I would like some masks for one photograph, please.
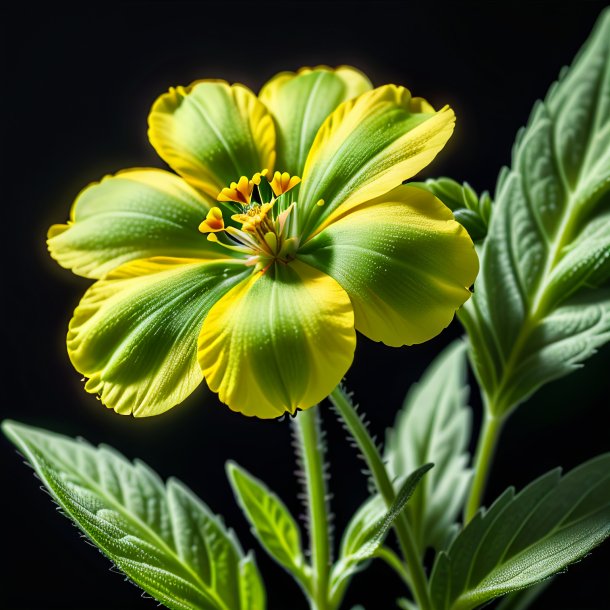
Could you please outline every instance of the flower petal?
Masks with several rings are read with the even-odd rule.
[[[199,361],[209,387],[233,410],[262,418],[275,418],[286,412],[295,413],[297,408],[308,408],[325,398],[340,381],[352,362],[356,342],[352,307],[348,296],[335,280],[298,260],[286,265],[278,264],[264,273],[260,272],[236,286],[211,309],[204,323],[199,341]]]
[[[203,379],[197,360],[197,340],[204,317],[213,304],[238,282],[252,272],[243,265],[224,261],[210,263],[197,260],[166,258],[154,258],[127,263],[93,285],[86,293],[76,310],[70,325],[67,340],[69,356],[76,369],[89,379],[84,388],[89,392],[99,394],[103,404],[121,414],[132,414],[137,417],[155,415],[166,411],[186,398]]]
[[[264,85],[258,96],[272,113],[276,121],[278,141],[277,145],[278,155],[277,166],[279,170],[286,171],[290,174],[301,176],[308,152],[318,130],[326,118],[338,105],[371,89],[372,85],[366,76],[356,69],[344,65],[335,70],[324,66],[313,68],[304,68],[296,72],[281,72]]]
[[[298,211],[301,226],[305,237],[329,224],[334,218],[357,205],[386,193],[428,165],[445,144],[453,130],[455,118],[453,111],[447,106],[436,113],[424,99],[412,97],[407,89],[393,85],[385,85],[340,105],[326,120],[318,132],[307,159],[301,184]],[[325,205],[316,205],[322,199]]]
[[[104,178],[101,182],[91,184],[80,193],[73,205],[68,223],[51,226],[48,233],[48,245],[51,255],[60,265],[84,277],[99,278],[109,271],[130,260],[158,256],[170,256],[194,258],[226,258],[226,254],[213,247],[197,229],[211,207],[207,201],[178,176],[159,169],[131,169]]]
[[[238,84],[230,86],[223,81],[199,81],[188,87],[171,88],[168,93],[161,95],[153,105],[149,118],[149,140],[161,157],[193,186],[214,198],[228,185],[242,176],[251,176],[265,168],[273,170],[275,158],[275,130],[272,118],[265,107],[248,88]]]
[[[472,241],[464,228],[454,220],[450,210],[430,193],[414,187],[400,186],[389,193],[353,209],[313,238],[299,254],[299,258],[335,278],[350,296],[354,308],[356,329],[372,339],[393,346],[421,343],[434,337],[451,322],[455,312],[470,296],[469,289],[478,273],[478,261]]]

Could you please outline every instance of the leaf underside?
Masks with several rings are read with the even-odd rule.
[[[24,455],[62,510],[131,580],[160,602],[173,610],[264,610],[266,602],[263,584],[251,554],[245,556],[234,535],[211,510],[177,479],[170,479],[165,486],[153,471],[140,461],[130,462],[114,449],[103,445],[97,448],[82,440],[77,440],[15,422],[5,421],[2,426],[4,433]]]
[[[401,477],[427,462],[433,462],[436,466],[419,485],[405,510],[421,554],[430,546],[438,550],[445,548],[456,528],[455,521],[462,506],[471,478],[472,471],[468,466],[469,459],[468,448],[471,430],[471,410],[467,405],[469,393],[466,378],[466,344],[461,341],[456,341],[445,349],[428,368],[418,383],[412,386],[397,417],[393,428],[388,431],[384,456],[390,476],[394,479]]]
[[[435,610],[469,610],[501,595],[530,586],[547,578],[581,558],[610,535],[610,453],[597,457],[574,469],[562,477],[560,469],[553,470],[537,479],[517,494],[510,488],[499,497],[487,511],[481,510],[460,533],[446,552],[441,552],[436,558],[430,585]]]
[[[458,313],[470,339],[472,364],[491,411],[496,415],[507,413],[546,383],[574,371],[602,345],[610,339],[610,292],[597,289],[605,285],[610,277],[610,11],[604,11],[592,35],[569,70],[564,70],[543,101],[536,104],[526,128],[520,132],[513,150],[512,168],[503,170],[498,181],[489,232],[481,252],[481,268],[473,296]]]

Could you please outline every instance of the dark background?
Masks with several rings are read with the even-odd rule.
[[[389,82],[404,84],[436,105],[451,103],[459,117],[454,138],[426,174],[466,179],[477,189],[493,189],[499,168],[508,162],[515,131],[525,123],[534,100],[542,97],[562,66],[569,63],[590,32],[603,2],[500,4],[365,3],[235,4],[130,3],[42,9],[26,3],[3,13],[2,177],[4,265],[2,335],[2,416],[116,446],[130,458],[141,457],[164,477],[175,475],[187,483],[236,530],[245,548],[254,548],[267,585],[270,610],[307,607],[296,586],[257,546],[233,500],[222,466],[231,457],[265,479],[295,512],[300,514],[288,422],[261,422],[233,414],[202,389],[168,414],[141,421],[118,416],[83,391],[80,379],[67,360],[64,337],[69,316],[89,282],[57,267],[46,254],[45,233],[49,224],[65,221],[73,198],[85,184],[122,168],[162,164],[146,140],[146,116],[152,101],[168,87],[208,76],[243,82],[256,90],[277,71],[306,65],[350,63],[363,69],[377,85]],[[81,541],[75,529],[59,515],[5,439],[0,440],[2,467],[2,607],[10,609],[61,609],[154,608],[154,602],[140,598],[139,591],[108,570],[109,561]],[[607,347],[575,374],[544,389],[514,415],[505,429],[489,488],[488,501],[510,484],[520,487],[557,464],[570,468],[608,448],[608,351]],[[393,350],[360,337],[355,362],[347,378],[379,435],[390,425],[406,391],[445,344],[462,332],[456,322],[446,333],[422,346]],[[560,577],[536,603],[535,608],[608,608],[608,543]],[[336,526],[340,531],[366,492],[355,456],[329,409],[324,407],[323,418],[328,429]],[[369,609],[392,608],[402,584],[383,565],[376,564],[353,581],[345,607],[360,601]],[[478,421],[480,407],[476,390],[471,397]]]

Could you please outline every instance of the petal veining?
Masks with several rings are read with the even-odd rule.
[[[352,362],[356,342],[352,307],[348,295],[331,277],[301,262],[295,261],[287,265],[277,264],[265,273],[259,272],[233,288],[212,308],[204,323],[199,341],[199,361],[208,384],[231,409],[252,416],[271,418],[310,407],[325,398],[340,381]]]
[[[198,226],[210,208],[210,203],[182,179],[172,173],[157,169],[129,169],[104,178],[101,182],[89,185],[79,194],[72,208],[69,223],[53,225],[48,231],[48,245],[51,255],[61,265],[84,277],[98,278],[129,260],[161,256],[196,258],[220,258],[222,254],[212,247],[198,231]]]
[[[177,172],[196,188],[215,199],[225,186],[243,175],[250,176],[264,168],[273,169],[275,158],[275,129],[272,118],[266,108],[248,88],[238,84],[230,86],[223,81],[199,81],[188,87],[171,88],[168,93],[161,95],[153,105],[149,118],[149,139],[160,156]]]
[[[400,186],[383,196],[354,208],[313,238],[299,254],[299,258],[334,277],[350,296],[354,308],[356,329],[372,339],[393,346],[409,345],[425,342],[440,333],[451,321],[455,312],[471,295],[469,289],[478,273],[478,259],[468,233],[453,217],[449,209],[431,194],[415,187]]]
[[[185,259],[154,258],[127,263],[93,285],[85,294],[75,312],[69,328],[67,342],[69,356],[75,368],[88,378],[85,388],[89,392],[98,394],[103,404],[119,413],[146,416],[162,413],[185,399],[203,379],[197,360],[197,339],[205,316],[215,302],[252,271],[230,261],[209,262]]]

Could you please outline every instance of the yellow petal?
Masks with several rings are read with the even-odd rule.
[[[233,410],[262,418],[275,418],[286,412],[294,413],[297,408],[305,409],[324,399],[340,381],[352,362],[356,342],[352,307],[348,296],[335,280],[307,265],[295,261],[287,265],[277,264],[265,273],[259,272],[236,286],[211,309],[204,323],[199,340],[198,358],[208,385]]]
[[[412,98],[407,88],[387,85],[364,94],[339,106],[320,128],[307,159],[300,189],[298,213],[306,234],[318,231],[354,206],[384,194],[428,165],[445,144],[453,131],[455,116],[448,106],[437,112],[431,112],[431,106],[420,98]],[[315,206],[320,199],[325,201],[324,207]]]
[[[275,131],[273,120],[265,107],[250,90],[241,85],[230,86],[222,81],[200,81],[188,87],[172,88],[155,102],[149,116],[149,139],[161,157],[192,185],[215,199],[224,187],[241,176],[251,176],[265,167],[272,169],[275,161]]]
[[[101,182],[90,184],[76,198],[67,224],[53,225],[48,231],[48,245],[51,256],[62,266],[70,269],[76,274],[92,278],[98,278],[130,260],[162,256],[215,258],[225,258],[226,254],[213,250],[196,228],[210,208],[209,199],[203,197],[180,177],[172,173],[157,169],[129,169],[104,178]]]
[[[137,417],[154,415],[164,412],[184,400],[201,383],[202,375],[197,362],[197,340],[205,314],[218,299],[250,272],[241,264],[170,258],[155,258],[127,263],[93,285],[86,293],[76,310],[70,324],[67,342],[69,356],[75,368],[88,379],[85,390],[98,394],[103,404],[121,414],[132,414]]]
[[[456,310],[470,297],[469,287],[473,284],[478,271],[478,260],[472,241],[464,228],[454,220],[450,210],[430,193],[418,188],[403,185],[380,197],[355,208],[314,237],[299,253],[299,258],[332,276],[349,294],[354,308],[356,329],[372,339],[393,346],[409,345],[425,342],[440,333],[452,320]]]
[[[341,103],[371,89],[371,84],[367,77],[355,68],[344,66],[334,69],[324,66],[319,66],[314,68],[303,68],[297,72],[283,72],[275,76],[263,86],[259,96],[276,119],[278,134],[278,168],[292,174],[301,175],[309,149],[318,130],[328,115]]]

